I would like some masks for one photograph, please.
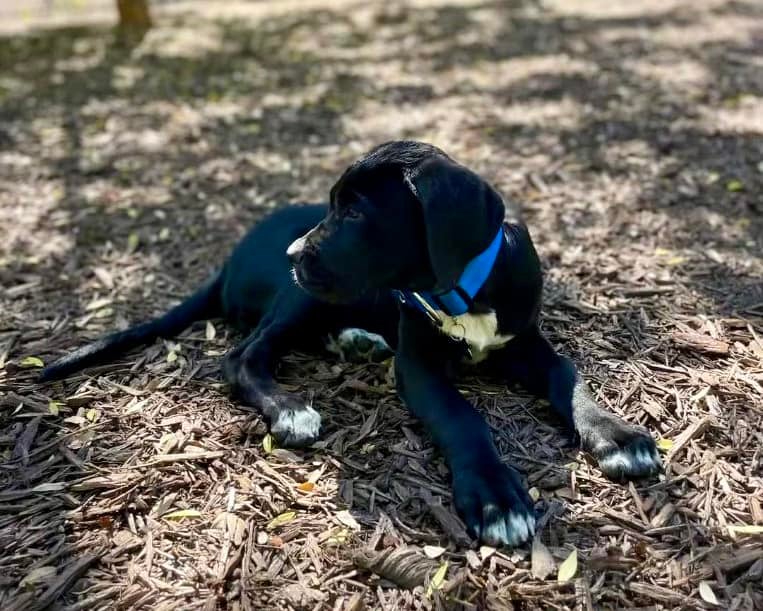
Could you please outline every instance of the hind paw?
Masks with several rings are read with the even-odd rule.
[[[292,448],[304,448],[316,442],[321,430],[321,415],[308,405],[294,405],[295,401],[290,399],[288,406],[281,405],[270,419],[270,433],[280,446]]]
[[[616,481],[632,480],[654,476],[661,470],[661,460],[654,440],[646,430],[638,426],[630,425],[614,417],[608,419],[584,436],[584,449],[592,454],[596,459],[602,472],[610,479]]]

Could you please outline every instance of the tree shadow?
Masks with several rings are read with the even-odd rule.
[[[562,351],[577,359],[606,406],[674,439],[698,390],[721,393],[716,364],[679,351],[666,339],[675,321],[672,292],[628,296],[628,289],[687,287],[700,301],[694,313],[732,317],[759,327],[763,297],[754,271],[738,265],[741,258],[761,251],[761,142],[757,131],[741,125],[763,91],[757,65],[761,39],[691,41],[702,33],[696,10],[690,7],[625,17],[561,16],[535,2],[494,2],[465,6],[374,9],[360,2],[351,16],[341,9],[305,10],[257,21],[166,20],[134,49],[116,46],[111,30],[82,27],[0,39],[0,155],[12,162],[0,171],[2,186],[44,180],[48,185],[20,195],[23,209],[3,251],[0,283],[12,289],[7,300],[9,359],[35,354],[49,359],[89,336],[162,311],[215,268],[250,223],[281,202],[320,199],[346,164],[379,138],[426,137],[431,127],[456,127],[440,143],[522,202],[549,271],[544,328]],[[40,389],[29,371],[16,368],[2,388],[15,392],[3,420],[9,460],[3,464],[1,543],[6,546],[12,594],[30,570],[102,548],[106,568],[147,550],[143,536],[170,494],[180,507],[215,506],[221,481],[245,487],[230,471],[263,475],[262,428],[221,394],[216,363],[230,338],[220,334],[208,349],[198,325],[173,346],[159,345],[61,385]],[[379,510],[389,516],[400,541],[456,547],[429,508],[432,501],[450,504],[445,468],[391,391],[384,366],[338,365],[296,355],[288,362],[283,378],[299,392],[313,394],[327,424],[323,448],[302,454],[301,477],[324,458],[338,470],[338,497],[364,526],[374,527]],[[632,545],[621,537],[649,537],[621,516],[597,511],[632,502],[631,490],[606,483],[568,448],[554,428],[540,422],[532,399],[467,376],[463,390],[488,414],[502,454],[524,470],[544,501],[568,505],[549,527],[546,542],[557,552]],[[654,545],[684,560],[683,527],[694,545],[711,546],[720,537],[693,508],[703,478],[688,473],[674,487],[637,488],[649,512],[669,501],[677,507],[675,532],[660,536]],[[229,457],[153,471],[139,466],[169,432]],[[527,553],[497,554],[486,588],[536,600],[551,595],[523,589],[509,578],[518,565],[527,569]],[[190,598],[235,599],[241,576],[235,563],[213,576],[194,577]],[[290,506],[290,495],[266,484],[246,510],[251,530]],[[613,604],[653,603],[649,596],[628,598],[631,566],[608,569],[600,600]],[[287,551],[269,541],[258,549],[264,567],[256,578],[289,581]],[[131,585],[151,605],[169,595],[155,579],[174,575],[149,563],[148,582],[139,574]],[[730,1],[711,11],[721,20],[761,17],[756,4]],[[741,392],[719,419],[736,436]],[[701,446],[724,452],[725,432],[713,428]],[[318,540],[326,523],[316,520],[298,526]],[[61,422],[50,413],[49,400],[63,400],[59,415],[80,420]],[[670,250],[663,263],[636,260],[659,249]],[[273,558],[282,558],[283,575],[266,573]],[[162,531],[166,540],[183,541],[180,527]],[[690,445],[687,455],[699,465],[704,454]],[[144,427],[149,433],[138,444],[127,441]],[[638,546],[634,557],[646,563],[649,551]],[[728,111],[701,121],[709,107]],[[697,371],[690,380],[669,369]],[[291,532],[274,530],[288,545]],[[711,127],[718,116],[729,125]],[[592,204],[611,198],[615,206]]]
[[[34,382],[35,373],[16,365],[26,353],[49,358],[130,318],[134,321],[159,313],[217,266],[249,224],[280,203],[326,192],[339,167],[331,154],[344,139],[341,114],[350,111],[364,85],[362,78],[339,71],[326,72],[319,59],[281,44],[293,29],[326,22],[319,13],[314,17],[266,19],[251,27],[230,21],[205,24],[218,35],[202,55],[162,56],[143,47],[124,48],[110,29],[74,28],[0,39],[2,71],[2,149],[14,163],[0,174],[4,185],[40,178],[52,185],[39,205],[28,202],[6,245],[0,276],[18,303],[9,311],[8,350],[10,380],[4,382],[3,446],[10,444],[4,465],[0,538],[7,551],[2,603],[21,609],[47,599],[75,602],[66,592],[96,560],[106,566],[120,554],[136,549],[136,534],[160,514],[145,511],[183,488],[182,480],[157,487],[133,469],[135,456],[123,436],[135,419],[123,413],[125,394],[114,391],[114,383],[144,388],[149,378],[134,379],[128,359],[53,386],[39,387]],[[199,385],[194,405],[208,403],[207,422],[246,420],[217,389],[217,357],[209,362],[213,386]],[[153,360],[165,361],[166,347],[159,344],[138,356],[139,369]],[[150,583],[135,604],[157,599]],[[59,581],[35,571],[60,566]],[[191,592],[215,590],[206,577]],[[335,171],[315,176],[316,162]],[[187,363],[197,358],[192,352],[180,360]],[[110,471],[111,485],[98,477]],[[164,24],[165,34],[181,24]]]

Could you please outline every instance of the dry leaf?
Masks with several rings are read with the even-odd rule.
[[[531,555],[531,574],[537,579],[544,580],[556,570],[556,564],[551,554],[546,546],[542,542],[539,537],[535,537],[533,541]]]
[[[214,325],[211,321],[207,321],[206,323],[205,336],[208,341],[214,340],[216,336],[216,329]]]
[[[274,447],[271,452],[270,456],[279,460],[285,462],[292,464],[296,464],[304,460],[299,456],[293,452],[287,449]]]
[[[86,411],[85,416],[87,420],[91,422],[95,422],[98,417],[98,412],[95,408],[91,408]]]
[[[109,297],[104,297],[100,298],[96,298],[91,301],[85,306],[85,310],[89,312],[101,309],[113,303],[113,299]]]
[[[437,546],[425,545],[423,548],[424,553],[428,558],[433,559],[437,558],[443,554],[446,550],[444,548]]]
[[[475,570],[480,568],[482,564],[481,560],[476,553],[472,550],[466,550],[465,554],[466,560],[470,567]]]
[[[419,548],[411,546],[388,547],[378,552],[367,548],[358,549],[353,555],[353,563],[364,570],[369,571],[403,588],[411,590],[425,584],[438,571],[438,563],[425,557]]]
[[[272,530],[278,527],[286,524],[294,520],[297,515],[295,511],[288,511],[278,515],[274,518],[267,524],[266,529],[268,530]]]
[[[19,585],[26,589],[32,589],[35,585],[48,580],[56,575],[57,573],[56,567],[52,566],[41,566],[29,572],[21,581]]]
[[[345,528],[334,527],[319,534],[318,539],[319,542],[324,542],[329,545],[340,545],[345,543],[350,536],[350,532]]]
[[[661,438],[656,443],[657,448],[661,450],[666,452],[672,449],[674,444],[673,440],[669,439]]]
[[[112,289],[114,286],[114,282],[113,277],[106,269],[99,267],[94,267],[93,270],[94,274],[105,288]]]
[[[174,433],[170,432],[162,435],[157,445],[158,454],[162,455],[170,453],[178,444],[178,437]]]
[[[131,252],[136,250],[140,242],[140,238],[138,234],[133,232],[128,235],[127,246],[128,244],[128,250]]]
[[[442,563],[433,576],[428,586],[426,594],[427,598],[431,598],[434,592],[440,589],[444,581],[445,577],[447,573],[448,565],[448,560]]]
[[[314,490],[315,486],[314,482],[307,481],[297,485],[297,489],[304,492],[310,492]]]
[[[274,447],[274,441],[272,435],[266,434],[263,438],[262,445],[265,452],[269,454],[273,451]]]
[[[720,604],[709,582],[707,581],[700,581],[699,586],[699,593],[702,599],[706,602],[710,604],[718,606]]]
[[[67,485],[65,482],[51,482],[47,483],[41,484],[33,488],[33,491],[38,493],[47,492],[57,492],[66,489]]]
[[[163,515],[162,517],[165,519],[175,519],[194,518],[198,518],[202,515],[200,511],[191,509],[184,509],[182,510],[177,510]]]
[[[361,529],[360,525],[351,514],[346,510],[336,512],[335,516],[339,522],[351,529],[356,531]]]
[[[752,535],[763,534],[763,525],[729,525],[728,528],[729,534],[733,537],[740,535]]]
[[[44,367],[44,362],[39,357],[33,356],[28,356],[21,360],[20,365],[23,367],[36,367],[40,368]]]
[[[577,550],[573,549],[569,556],[560,565],[557,578],[559,583],[565,583],[571,580],[576,574],[578,565]]]
[[[132,252],[137,249],[140,242],[140,236],[134,232],[127,236],[127,250]]]
[[[744,190],[744,184],[740,180],[736,179],[732,179],[726,182],[726,190],[730,192],[738,192]]]

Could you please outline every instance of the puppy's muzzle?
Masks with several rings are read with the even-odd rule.
[[[319,262],[315,245],[310,242],[311,231],[292,242],[285,252],[293,266],[294,278],[301,287],[309,292],[323,294],[329,292],[333,284],[330,277],[322,267]]]
[[[290,260],[295,265],[300,264],[304,258],[306,247],[306,239],[309,233],[292,242],[287,249],[286,254]]]

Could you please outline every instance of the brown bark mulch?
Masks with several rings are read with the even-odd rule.
[[[693,3],[556,1],[363,3],[312,1],[303,2],[155,3],[153,29],[129,49],[102,23],[0,34],[0,609],[13,609],[428,609],[763,608],[763,45],[763,10],[758,2],[709,0]],[[429,441],[395,396],[389,363],[350,363],[304,354],[290,355],[279,377],[288,388],[311,398],[324,417],[323,439],[307,452],[273,448],[258,417],[230,401],[219,375],[219,358],[238,338],[219,321],[198,324],[182,335],[53,385],[36,385],[37,367],[92,337],[162,311],[202,280],[254,220],[285,201],[321,201],[345,164],[379,141],[403,137],[432,141],[492,181],[502,193],[521,202],[548,273],[543,328],[562,351],[576,359],[604,406],[655,432],[667,466],[659,480],[622,486],[610,482],[562,436],[542,402],[467,374],[460,388],[488,417],[502,455],[524,472],[543,518],[533,547],[505,551],[473,546],[452,510],[447,471]],[[84,21],[89,11],[57,8]]]

